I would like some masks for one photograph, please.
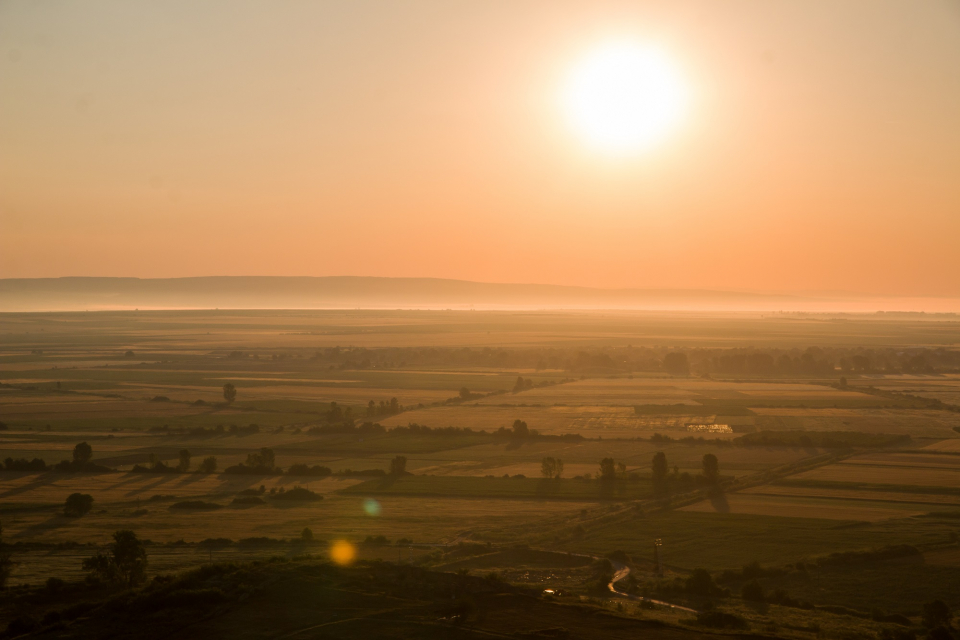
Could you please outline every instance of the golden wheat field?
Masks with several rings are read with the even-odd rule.
[[[822,467],[798,474],[795,478],[799,480],[842,482],[858,482],[876,484],[911,485],[960,489],[960,461],[954,456],[899,453],[865,455],[835,464]]]

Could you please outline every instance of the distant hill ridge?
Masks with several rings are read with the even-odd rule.
[[[556,285],[487,283],[435,278],[401,278],[346,276],[312,277],[286,276],[210,276],[199,277],[143,279],[111,277],[80,277],[17,279],[0,279],[0,311],[13,311],[178,308],[375,308],[552,308],[695,309],[772,307],[779,303],[798,301],[796,297],[704,290],[606,289]]]
[[[150,309],[563,309],[608,309],[666,311],[753,311],[870,312],[879,311],[960,312],[960,299],[954,297],[876,296],[839,292],[775,294],[693,289],[609,289],[559,285],[492,283],[434,278],[343,276],[209,276],[205,277],[159,278],[83,277],[0,279],[0,312]]]

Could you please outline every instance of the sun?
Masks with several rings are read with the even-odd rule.
[[[683,115],[687,100],[687,91],[679,73],[668,57],[654,47],[645,47],[633,41],[616,41],[599,46],[584,56],[572,69],[562,91],[562,108],[569,123],[590,147],[609,154],[628,155],[642,152],[654,146],[673,130]]]

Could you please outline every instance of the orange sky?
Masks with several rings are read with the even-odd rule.
[[[952,0],[688,2],[363,2],[115,1],[52,3],[0,1],[0,277],[87,275],[162,277],[197,275],[387,275],[625,287],[706,288],[773,291],[836,290],[915,295],[960,296],[960,4]],[[681,124],[654,149],[637,157],[609,158],[587,148],[563,120],[558,98],[564,77],[583,53],[613,38],[655,44],[672,59],[690,89],[689,109]]]

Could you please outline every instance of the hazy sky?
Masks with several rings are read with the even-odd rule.
[[[434,276],[498,282],[533,282],[615,287],[719,288],[745,290],[848,290],[878,293],[960,295],[960,2],[953,0],[618,2],[435,1],[423,2],[182,0],[69,2],[0,0],[0,277],[107,275],[151,277],[246,274]],[[685,114],[655,146],[633,155],[610,156],[586,144],[565,118],[560,97],[577,62],[612,40],[660,50],[687,91]]]

